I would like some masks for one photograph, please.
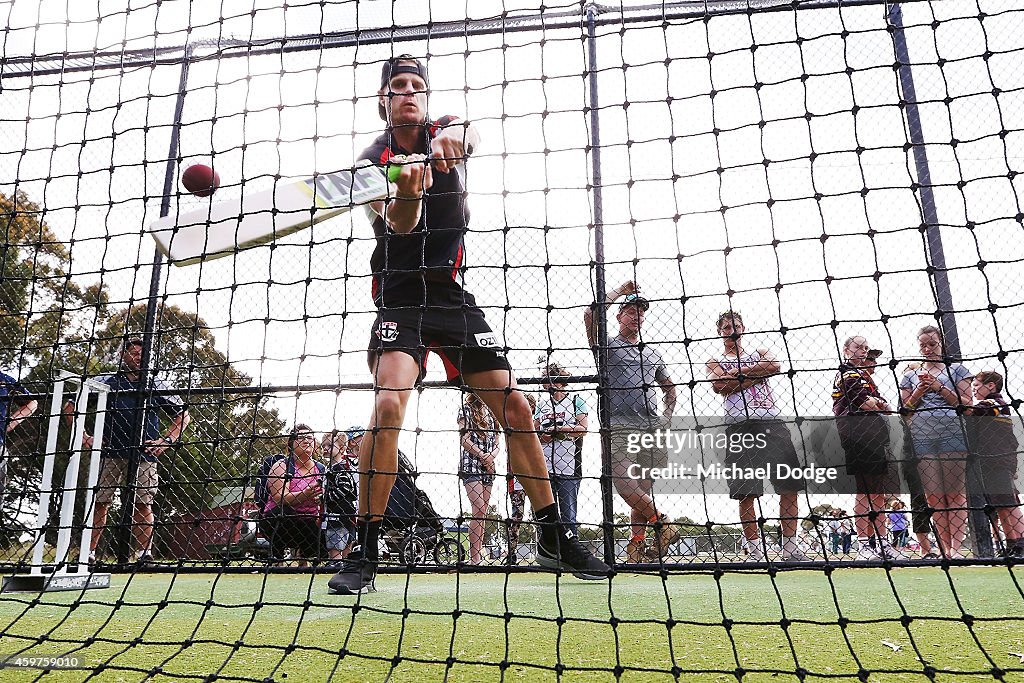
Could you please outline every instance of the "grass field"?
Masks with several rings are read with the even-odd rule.
[[[764,573],[675,575],[668,578],[623,574],[608,582],[585,583],[548,574],[388,575],[378,578],[379,592],[358,598],[326,595],[324,575],[115,575],[112,589],[79,593],[0,595],[0,655],[77,655],[86,671],[55,671],[42,677],[47,681],[140,681],[162,666],[150,680],[172,680],[216,674],[223,680],[328,681],[487,681],[554,681],[561,662],[565,681],[614,680],[613,667],[622,666],[621,681],[671,681],[673,665],[682,681],[736,681],[736,667],[747,669],[744,681],[796,681],[798,666],[808,671],[807,680],[856,680],[860,668],[871,671],[871,681],[929,681],[917,652],[939,671],[935,681],[993,680],[993,664],[1005,670],[1003,681],[1024,681],[1024,663],[1010,652],[1024,653],[1024,603],[1021,568],[940,568],[858,569],[782,572],[773,579]],[[42,671],[8,668],[0,672],[2,681],[34,681]],[[898,619],[905,612],[915,618],[905,627]],[[970,626],[961,618],[965,612],[975,618]]]

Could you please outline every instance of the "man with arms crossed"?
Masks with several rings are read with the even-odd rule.
[[[901,555],[887,540],[884,515],[887,478],[889,471],[889,426],[883,414],[893,410],[880,394],[872,376],[875,360],[870,355],[871,349],[865,337],[858,335],[847,338],[843,346],[844,361],[840,366],[834,382],[832,396],[837,429],[845,455],[846,473],[854,477],[856,486],[854,514],[859,545],[857,560],[898,559]]]
[[[608,341],[608,364],[605,390],[608,394],[609,420],[611,424],[612,476],[616,490],[630,508],[632,536],[627,548],[627,560],[633,563],[660,560],[679,537],[678,532],[656,508],[653,497],[653,481],[649,478],[631,478],[628,474],[630,466],[635,463],[647,469],[666,467],[667,452],[657,449],[644,449],[635,456],[627,452],[627,441],[630,434],[667,428],[676,404],[676,389],[661,355],[641,339],[641,330],[650,302],[640,296],[635,282],[627,281],[607,294],[607,299],[601,306],[601,314],[623,296],[616,315],[619,333]],[[598,356],[598,328],[594,307],[584,312],[584,322],[589,345]],[[654,525],[655,539],[649,544],[646,539],[646,526]],[[658,388],[662,392],[663,406],[659,406]]]
[[[783,533],[782,558],[789,561],[804,561],[808,559],[796,542],[798,520],[798,491],[805,489],[804,480],[774,479],[776,462],[798,468],[799,463],[787,425],[779,418],[780,414],[768,378],[780,372],[780,363],[770,351],[761,347],[749,354],[742,346],[742,336],[745,330],[741,314],[730,310],[721,314],[716,322],[718,334],[724,342],[721,357],[708,359],[706,369],[714,391],[722,396],[728,428],[729,443],[760,443],[762,435],[767,446],[747,448],[737,454],[730,449],[725,464],[748,468],[770,467],[774,488],[780,495],[780,520]],[[764,542],[759,533],[755,503],[763,494],[763,480],[729,479],[730,496],[739,501],[739,511],[745,540],[749,549],[747,561],[758,562],[766,561]],[[754,439],[744,437],[750,434]]]
[[[609,573],[609,567],[592,556],[562,524],[552,496],[543,455],[527,400],[519,390],[501,344],[471,295],[461,287],[468,216],[461,165],[480,142],[474,127],[449,115],[433,121],[427,115],[428,76],[426,67],[408,54],[384,62],[378,100],[378,112],[388,127],[361,156],[379,165],[400,164],[402,169],[390,200],[372,203],[370,208],[377,244],[370,261],[373,274],[372,293],[379,312],[371,333],[368,360],[374,383],[375,404],[360,451],[359,504],[356,545],[328,586],[337,594],[358,594],[372,589],[378,562],[377,548],[381,521],[397,474],[399,436],[411,392],[424,375],[429,351],[442,357],[450,384],[476,392],[506,431],[510,468],[519,478],[533,506],[541,529],[536,560],[545,567],[569,571],[582,579],[601,579]]]

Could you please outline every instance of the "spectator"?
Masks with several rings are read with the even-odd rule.
[[[0,371],[0,500],[2,500],[6,485],[7,460],[6,449],[6,436],[14,429],[37,410],[38,402],[34,399],[22,402],[16,397],[29,393],[14,377]],[[11,413],[12,404],[17,405],[16,409]]]
[[[903,501],[896,499],[892,499],[889,511],[887,515],[892,547],[899,551],[907,546],[909,533],[909,522]]]
[[[923,361],[916,372],[907,372],[900,381],[901,401],[910,416],[910,434],[921,480],[928,505],[933,511],[933,518],[940,549],[947,557],[959,557],[967,520],[965,480],[967,449],[963,423],[957,411],[971,404],[971,373],[962,365],[946,358],[940,330],[932,325],[919,330],[918,341]]]
[[[850,555],[852,548],[852,544],[854,529],[854,525],[849,517],[849,513],[845,510],[840,510],[838,514],[840,518],[840,527],[842,550],[844,555]]]
[[[358,488],[359,480],[359,450],[366,430],[361,426],[353,426],[348,428],[345,432],[347,443],[345,451],[345,456],[354,480]]]
[[[667,427],[675,408],[676,389],[662,356],[649,344],[642,343],[642,328],[651,303],[641,296],[636,282],[628,281],[608,293],[606,301],[595,304],[584,312],[584,322],[588,341],[595,355],[599,357],[597,312],[603,313],[620,298],[624,297],[617,311],[618,335],[608,340],[606,390],[608,396],[612,469],[613,482],[618,493],[630,508],[631,538],[627,546],[627,562],[635,563],[661,559],[679,536],[678,530],[669,521],[667,516],[657,510],[653,495],[653,480],[648,476],[630,477],[630,465],[639,464],[641,471],[664,467],[667,463],[667,454],[664,449],[643,448],[636,454],[629,453],[629,438],[639,432],[650,432]],[[648,545],[646,538],[647,525],[652,525],[656,536],[653,546]]]
[[[470,560],[472,564],[481,564],[485,522],[490,500],[492,486],[495,476],[495,460],[498,450],[498,428],[497,423],[486,404],[474,393],[468,393],[457,417],[460,430],[461,455],[459,473],[471,505],[471,517],[469,523]]]
[[[526,495],[522,485],[514,474],[510,472],[506,474],[508,488],[509,510],[510,514],[507,524],[507,541],[508,553],[506,559],[507,564],[517,564],[519,534],[520,526],[525,514]],[[533,414],[537,412],[537,400],[535,394],[528,392],[523,392]]]
[[[105,526],[109,509],[117,491],[123,485],[136,485],[133,515],[133,533],[138,555],[136,559],[141,565],[152,561],[153,528],[154,523],[153,504],[159,485],[158,460],[170,446],[179,442],[191,418],[180,397],[164,393],[148,393],[152,390],[165,390],[169,387],[156,377],[146,383],[141,374],[143,339],[137,336],[127,336],[122,346],[119,370],[114,374],[97,379],[110,387],[101,445],[101,466],[95,503],[89,562],[94,563],[96,549]],[[126,482],[129,463],[137,458],[138,467],[135,482]],[[171,417],[166,432],[160,436],[160,411]],[[63,409],[68,422],[73,423],[75,407],[70,400]],[[93,435],[83,434],[83,448],[90,449],[93,445]],[[141,445],[137,436],[141,428]]]
[[[576,445],[587,433],[589,411],[585,400],[577,393],[569,393],[562,378],[570,376],[566,370],[556,363],[550,363],[546,369],[546,380],[543,386],[549,394],[541,398],[535,412],[535,427],[538,431],[543,449],[555,500],[558,505],[562,521],[570,530],[577,531],[577,502],[580,480],[576,475]]]
[[[832,517],[828,520],[828,524],[830,535],[830,542],[833,555],[838,555],[843,539],[843,521],[840,516],[841,511],[838,509],[832,509]]]
[[[933,560],[938,559],[938,554],[933,551],[930,538],[932,512],[928,504],[920,478],[919,463],[913,447],[910,431],[910,421],[912,417],[908,411],[902,411],[903,444],[902,448],[903,456],[900,469],[901,476],[906,481],[910,499],[911,529],[917,540],[922,559]],[[903,373],[914,372],[920,367],[920,363],[911,363],[904,366]]]
[[[347,456],[348,438],[346,433],[338,430],[333,430],[324,435],[321,444],[322,453],[329,459],[324,478],[323,496],[324,510],[322,527],[329,559],[333,561],[343,559],[347,554],[354,535],[357,498],[357,491],[352,469],[352,464]]]
[[[779,417],[780,413],[768,378],[780,372],[781,365],[772,353],[763,347],[751,353],[744,350],[742,339],[745,329],[741,315],[729,309],[719,316],[716,326],[724,347],[721,356],[707,360],[706,368],[714,391],[722,395],[730,443],[750,443],[759,444],[736,453],[730,448],[726,458],[727,464],[745,468],[769,467],[773,484],[780,497],[780,520],[783,534],[782,559],[790,561],[804,561],[808,559],[796,540],[799,517],[798,492],[806,487],[803,480],[777,479],[775,464],[780,463],[795,468],[800,464],[787,426]],[[744,534],[751,548],[746,559],[757,562],[768,560],[757,523],[758,514],[754,505],[763,494],[763,481],[759,479],[729,479],[730,496],[739,501],[739,512]]]
[[[311,428],[301,423],[295,425],[288,436],[286,457],[279,459],[271,468],[267,477],[268,499],[260,521],[260,530],[271,544],[271,557],[278,561],[283,560],[288,549],[294,550],[298,559],[297,566],[306,566],[308,560],[318,561],[322,555],[323,541],[321,530],[320,516],[325,468],[313,459],[317,449],[317,440]]]
[[[1001,393],[1004,382],[1002,374],[994,371],[978,372],[972,382],[972,391],[977,403],[968,410],[968,435],[972,455],[978,459],[982,474],[984,490],[988,505],[994,507],[993,522],[999,521],[1004,537],[1004,553],[1005,557],[1024,558],[1024,515],[1021,510],[1019,496],[1014,484],[1016,478],[1019,445],[1014,432],[1012,413]]]
[[[858,560],[876,560],[895,555],[882,539],[886,536],[884,520],[876,517],[885,511],[884,487],[888,471],[889,432],[888,424],[881,413],[892,410],[881,396],[866,366],[874,367],[875,361],[869,357],[869,344],[863,336],[853,336],[846,340],[843,347],[845,361],[840,367],[832,387],[833,408],[841,444],[845,452],[847,471],[856,480],[855,509],[855,524],[859,539]],[[874,542],[877,536],[879,543]]]

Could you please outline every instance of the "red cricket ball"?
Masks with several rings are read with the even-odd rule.
[[[181,180],[182,184],[188,191],[197,196],[202,197],[209,197],[220,185],[220,178],[218,173],[209,166],[201,164],[197,164],[189,167],[182,173]]]

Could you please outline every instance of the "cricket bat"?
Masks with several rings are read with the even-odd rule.
[[[148,230],[169,262],[177,266],[185,266],[230,255],[242,250],[275,240],[374,201],[385,199],[388,195],[388,181],[394,182],[401,173],[401,166],[391,164],[386,171],[365,159],[354,167],[301,180],[279,181],[273,189],[220,201],[208,201],[202,208],[161,218],[150,225]]]

